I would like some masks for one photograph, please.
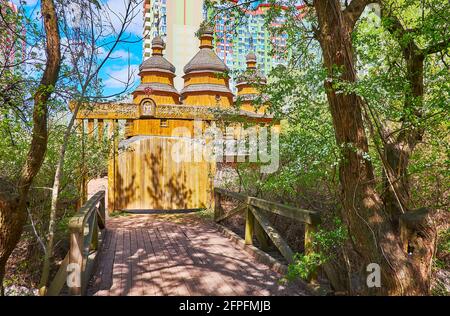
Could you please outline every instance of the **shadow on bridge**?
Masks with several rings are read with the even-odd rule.
[[[295,285],[280,285],[281,275],[271,270],[266,266],[257,262],[248,253],[234,245],[230,240],[219,233],[213,224],[196,219],[194,214],[177,214],[169,218],[159,215],[129,215],[109,220],[96,271],[90,283],[88,295],[240,295],[305,295],[304,290]]]

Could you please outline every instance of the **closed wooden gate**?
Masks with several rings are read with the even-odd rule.
[[[213,187],[214,168],[215,164],[204,159],[197,162],[189,158],[187,154],[193,150],[194,143],[192,139],[186,138],[151,136],[138,136],[123,142],[120,147],[117,159],[117,168],[115,180],[115,210],[173,210],[206,208],[211,206]],[[204,145],[196,143],[195,149]],[[184,160],[180,157],[184,153]]]

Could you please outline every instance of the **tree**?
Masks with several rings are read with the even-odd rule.
[[[51,260],[53,256],[54,237],[56,222],[56,216],[64,168],[65,154],[79,110],[91,101],[99,98],[98,91],[91,86],[98,86],[98,75],[119,43],[126,41],[125,34],[130,22],[136,15],[137,8],[139,8],[140,2],[131,0],[126,3],[124,14],[120,17],[120,24],[118,28],[114,26],[111,20],[103,21],[102,16],[108,16],[108,9],[100,4],[94,5],[91,1],[79,0],[71,3],[73,9],[74,4],[79,8],[73,13],[66,7],[61,8],[63,18],[62,25],[63,34],[68,41],[67,49],[70,61],[68,67],[72,76],[76,78],[72,88],[72,101],[75,105],[64,133],[63,141],[60,148],[52,190],[50,216],[45,255],[40,283],[40,294],[45,296],[50,270]],[[103,58],[97,59],[99,49],[106,38],[111,43]],[[128,79],[124,86],[124,90],[120,94],[128,90],[132,74],[129,74]],[[76,25],[70,25],[69,21],[77,20]],[[77,43],[79,47],[73,48],[73,43]]]
[[[297,1],[279,1],[271,0],[272,9],[268,16],[272,20],[281,15],[284,15],[286,27],[282,30],[295,37],[300,28],[296,25],[303,14],[307,18],[315,40],[320,44],[320,52],[326,74],[323,84],[333,122],[336,143],[339,149],[339,177],[341,193],[342,217],[348,229],[353,248],[360,257],[363,270],[371,263],[378,263],[381,268],[382,288],[366,288],[368,293],[397,295],[402,294],[425,294],[429,292],[431,261],[434,253],[436,234],[429,208],[413,209],[400,202],[407,193],[401,188],[406,185],[407,160],[416,142],[420,139],[420,129],[404,127],[412,122],[406,120],[402,131],[390,147],[389,143],[378,152],[378,157],[374,156],[370,146],[378,145],[373,123],[381,123],[382,127],[390,127],[374,119],[370,107],[358,89],[357,57],[353,45],[353,36],[359,19],[369,4],[382,2],[383,7],[388,1],[354,0],[350,1],[326,0],[302,1],[306,4],[301,15],[293,9]],[[417,101],[423,93],[420,83],[424,78],[420,66],[424,58],[411,51],[411,44],[401,46],[410,50],[404,54],[408,64],[409,95],[406,95],[404,108],[405,113],[412,112],[411,105],[417,106]],[[384,194],[379,190],[380,182],[377,178],[374,162],[380,160],[385,176],[384,187],[392,194]],[[283,4],[289,9],[280,10]],[[243,6],[255,1],[246,1]],[[399,206],[404,208],[399,214]],[[233,3],[232,8],[240,5]],[[442,49],[442,44],[436,44]],[[225,10],[219,7],[219,11]]]
[[[10,255],[18,242],[27,218],[26,208],[29,189],[42,164],[46,150],[48,137],[47,126],[48,104],[49,99],[56,85],[61,65],[60,34],[58,20],[53,0],[41,0],[41,9],[45,34],[46,51],[46,63],[40,83],[33,97],[34,102],[33,115],[33,127],[30,145],[18,183],[15,187],[3,180],[1,184],[0,193],[0,289],[3,294],[3,281],[6,263]]]

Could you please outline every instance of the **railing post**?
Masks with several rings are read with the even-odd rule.
[[[118,205],[116,205],[116,190],[118,189],[116,186],[117,169],[118,157],[117,149],[118,145],[117,136],[118,128],[117,121],[113,119],[110,122],[108,132],[110,143],[110,148],[108,164],[108,210],[110,214],[117,209]]]
[[[246,217],[245,236],[245,244],[250,245],[254,244],[253,243],[254,223],[254,216],[250,209],[250,207],[247,207],[246,213]]]
[[[214,191],[214,220],[216,220],[222,216],[223,214],[223,209],[221,205],[221,194],[215,190]]]
[[[68,278],[67,278],[69,290],[69,295],[81,295],[82,289],[83,251],[83,236],[81,236],[79,228],[71,228],[70,239],[69,261],[68,272]]]

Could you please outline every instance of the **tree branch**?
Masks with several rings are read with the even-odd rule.
[[[443,41],[438,43],[437,43],[426,48],[422,50],[422,54],[425,56],[426,55],[434,54],[440,52],[442,52],[446,50],[450,47],[450,41]]]
[[[375,3],[379,3],[380,0],[352,0],[348,6],[344,9],[343,14],[344,19],[349,30],[353,30],[354,26],[368,4]]]

